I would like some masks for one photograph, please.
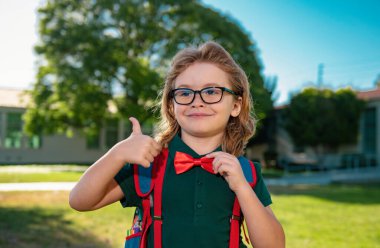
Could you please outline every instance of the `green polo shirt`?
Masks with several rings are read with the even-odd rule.
[[[212,174],[204,170],[200,167],[195,167],[184,173],[177,175],[175,172],[173,163],[175,152],[178,151],[186,153],[195,158],[199,158],[203,156],[198,154],[185,144],[177,134],[169,145],[169,152],[163,185],[162,202],[162,215],[163,221],[162,232],[162,236],[163,247],[179,247],[183,248],[204,247],[212,248],[229,247],[230,220],[235,196],[234,192],[230,190],[228,184],[222,176]],[[141,206],[141,199],[136,193],[133,176],[132,166],[126,165],[115,177],[125,196],[121,201],[123,207]],[[255,164],[257,175],[257,182],[254,191],[264,206],[268,206],[272,203],[270,195],[262,178],[260,165]],[[148,247],[153,247],[153,239],[152,231],[149,231]],[[241,240],[240,236],[240,247],[245,247]],[[217,151],[221,151],[218,147]]]

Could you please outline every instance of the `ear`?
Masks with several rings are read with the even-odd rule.
[[[233,108],[231,112],[231,116],[233,117],[237,117],[240,113],[242,105],[242,97],[239,96],[234,102]]]

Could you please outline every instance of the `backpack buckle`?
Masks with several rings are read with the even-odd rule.
[[[153,217],[153,221],[154,220],[162,221],[162,216],[158,216],[154,215]]]
[[[241,216],[233,215],[232,215],[230,219],[230,221],[236,220],[237,221],[241,221],[242,220]]]

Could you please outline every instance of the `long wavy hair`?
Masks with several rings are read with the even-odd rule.
[[[242,99],[241,111],[237,117],[230,116],[222,141],[222,151],[238,156],[244,154],[244,149],[249,139],[254,135],[256,122],[252,112],[252,101],[247,77],[245,73],[237,63],[233,59],[231,55],[220,45],[214,42],[208,42],[201,45],[197,48],[192,47],[186,48],[177,53],[173,59],[171,66],[166,77],[164,87],[161,93],[161,98],[160,105],[161,116],[156,137],[157,141],[165,148],[181,128],[176,120],[173,109],[173,100],[170,94],[171,90],[174,89],[176,78],[191,65],[198,62],[212,63],[222,70],[227,73],[233,91],[237,92]]]

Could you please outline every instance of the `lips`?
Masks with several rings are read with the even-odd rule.
[[[200,117],[211,116],[211,114],[204,113],[200,113],[196,112],[198,113],[193,113],[187,114],[187,116],[192,117]]]

